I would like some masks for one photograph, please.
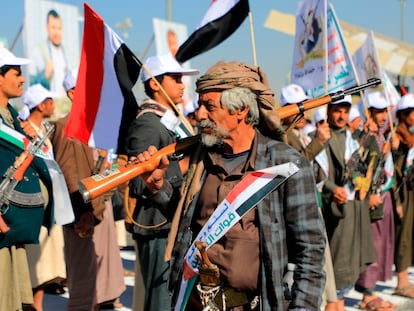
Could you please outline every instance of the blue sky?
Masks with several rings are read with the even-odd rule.
[[[264,27],[264,22],[272,9],[295,15],[298,0],[250,0],[256,46],[257,60],[258,65],[267,73],[271,86],[276,93],[287,83],[287,79],[291,65],[293,48],[293,37]],[[132,27],[128,32],[129,36],[125,41],[130,48],[141,58],[153,35],[152,22],[153,16],[162,19],[167,19],[167,0],[91,0],[87,2],[120,36],[123,31],[116,29],[115,25],[127,17],[131,17]],[[339,19],[347,22],[397,39],[401,38],[401,7],[400,0],[331,0]],[[249,20],[247,19],[233,36],[219,46],[192,59],[191,66],[198,69],[203,73],[212,65],[220,60],[230,61],[234,60],[253,64],[253,58]],[[203,16],[211,0],[171,0],[172,6],[172,21],[187,25],[189,34],[193,31]],[[4,4],[3,13],[0,19],[0,37],[6,37],[9,43],[12,43],[23,20],[24,10],[24,0],[3,0]],[[414,44],[414,1],[408,0],[405,3],[405,42]],[[78,7],[81,14],[83,14],[83,0],[62,0],[57,2],[72,4]],[[22,41],[21,36],[13,52],[19,56],[23,56]],[[155,49],[153,45],[148,54],[155,54]]]

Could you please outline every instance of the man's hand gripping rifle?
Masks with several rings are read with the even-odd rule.
[[[14,163],[7,169],[0,184],[0,233],[7,233],[10,229],[4,220],[2,216],[8,211],[9,205],[9,196],[16,186],[22,180],[27,169],[30,166],[37,151],[44,146],[44,142],[50,135],[54,129],[54,125],[49,125],[45,134],[41,137],[38,136],[35,141],[31,142],[27,149],[22,152],[16,159]]]

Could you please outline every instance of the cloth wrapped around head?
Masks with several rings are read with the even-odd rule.
[[[275,106],[274,93],[269,86],[267,77],[260,67],[254,66],[249,66],[243,63],[235,62],[227,62],[221,61],[209,68],[204,75],[197,79],[196,84],[196,92],[201,93],[209,91],[222,91],[236,87],[243,87],[248,88],[256,94],[259,107],[260,117],[260,121],[258,127],[262,134],[277,140],[284,140],[284,132],[280,125],[280,120]]]

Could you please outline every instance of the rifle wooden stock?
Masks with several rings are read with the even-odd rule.
[[[10,228],[4,220],[2,216],[2,214],[0,211],[0,233],[4,233],[3,234],[9,231],[10,229]]]
[[[155,169],[159,164],[163,156],[168,156],[186,149],[199,141],[199,135],[183,139],[175,143],[169,145],[159,150],[147,161],[136,164],[132,163],[124,165],[114,169],[111,169],[107,175],[103,174],[97,174],[83,179],[79,181],[79,190],[85,202],[87,202],[140,175],[146,172],[149,172]]]
[[[165,147],[156,152],[151,159],[145,162],[137,164],[129,164],[110,171],[107,175],[103,174],[97,174],[83,179],[78,182],[79,186],[79,190],[85,202],[89,201],[140,175],[140,174],[154,170],[158,166],[162,156],[169,155],[183,150],[193,145],[199,141],[199,136],[193,136],[182,140]],[[381,83],[381,79],[373,78],[364,84],[331,94],[326,95],[318,98],[307,100],[300,104],[288,105],[277,109],[280,120],[326,104],[343,99],[345,95],[353,94],[370,87],[374,87]]]

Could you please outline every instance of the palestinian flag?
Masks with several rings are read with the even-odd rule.
[[[124,139],[128,126],[136,116],[137,104],[132,89],[138,78],[142,64],[138,59],[119,37],[88,4],[84,3],[84,23],[81,58],[72,107],[65,131],[68,137],[75,138],[91,146],[107,150],[116,148],[118,154],[123,153]]]
[[[26,136],[12,128],[8,126],[3,122],[0,117],[0,139],[5,141],[17,147],[22,150],[28,150],[32,144],[32,143]],[[51,150],[45,145],[38,149],[34,155],[40,157],[44,159],[53,159],[53,154]]]
[[[195,32],[180,46],[176,56],[177,61],[182,63],[190,59],[211,49],[227,39],[230,35],[234,33],[244,20],[249,12],[249,5],[248,0],[212,0],[210,7]]]

